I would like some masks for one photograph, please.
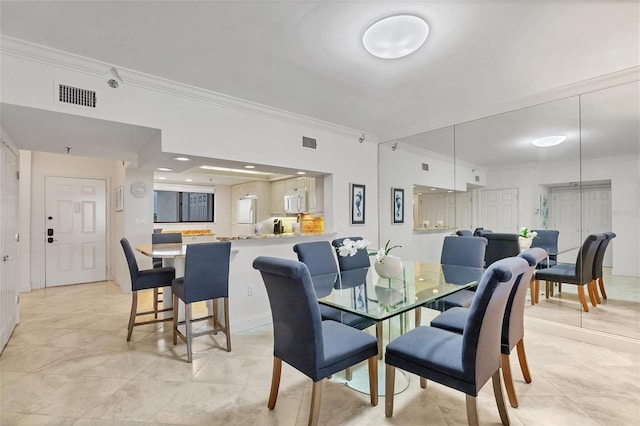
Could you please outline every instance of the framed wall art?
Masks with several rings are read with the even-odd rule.
[[[355,184],[351,184],[350,191],[351,217],[350,224],[365,224],[365,185]]]
[[[392,215],[394,224],[400,224],[404,223],[404,189],[396,188],[392,188]]]

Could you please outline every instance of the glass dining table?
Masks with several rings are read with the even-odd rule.
[[[392,278],[379,277],[374,268],[365,268],[312,277],[318,298],[319,303],[380,322],[387,320],[383,329],[387,333],[379,337],[388,342],[408,330],[410,322],[408,314],[421,306],[437,307],[438,300],[455,292],[477,286],[485,269],[479,268],[412,261],[403,261],[403,270],[400,276]],[[358,380],[359,375],[357,368],[353,374],[353,379],[346,385],[362,392],[368,392],[368,376],[363,368],[362,381]],[[384,392],[384,368],[381,368],[379,378],[381,396]],[[404,390],[408,385],[408,378],[405,383],[396,383],[396,392]],[[379,348],[383,351],[383,342],[379,342]]]

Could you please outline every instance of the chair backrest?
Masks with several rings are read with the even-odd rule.
[[[191,244],[187,246],[185,261],[184,282],[185,303],[190,303],[194,301],[208,300],[223,297],[228,297],[230,252],[231,246],[231,242],[214,242],[208,243]]]
[[[529,266],[518,283],[514,287],[508,299],[503,320],[502,333],[502,353],[509,354],[511,350],[524,336],[524,323],[523,319],[524,313],[526,294],[534,273],[539,262],[546,258],[547,252],[541,248],[531,248],[520,253],[519,257],[523,258],[527,261]]]
[[[316,293],[318,297],[324,297],[330,294],[336,281],[338,272],[338,268],[335,257],[335,251],[332,245],[327,241],[317,241],[313,242],[300,243],[293,246],[293,250],[298,255],[298,260],[304,263],[307,267],[312,278]]]
[[[152,233],[152,244],[177,243],[182,243],[182,233]]]
[[[577,255],[575,266],[575,276],[580,279],[581,284],[585,284],[594,279],[594,264],[597,251],[600,244],[606,237],[604,233],[598,233],[596,234],[591,234],[586,237]]]
[[[461,236],[473,236],[473,232],[469,230],[458,230],[457,232],[456,230],[456,235]]]
[[[558,252],[558,244],[559,230],[554,230],[540,229],[538,230],[530,230],[535,233],[536,231],[537,235],[532,241],[531,248],[538,247],[543,249],[550,253],[554,254]]]
[[[337,256],[340,271],[345,271],[370,267],[370,262],[368,254],[366,250],[358,250],[354,256]],[[336,248],[341,246],[343,241],[343,240],[347,238],[342,238],[338,239],[334,239],[331,244]],[[353,241],[362,240],[362,237],[347,237]]]
[[[601,241],[596,252],[595,259],[594,258],[593,277],[595,279],[603,277],[603,271],[602,269],[604,257],[608,246],[612,239],[616,237],[616,234],[612,232],[605,232],[604,234],[605,238]]]
[[[444,265],[455,265],[482,268],[484,265],[485,252],[487,247],[487,239],[480,237],[468,237],[446,236],[444,239],[441,255],[440,263]]]
[[[304,263],[288,259],[260,256],[254,260],[253,267],[260,271],[267,291],[272,314],[274,334],[274,355],[292,366],[314,380],[316,371],[323,358],[324,348],[322,334],[321,316],[318,302],[308,269]]]
[[[462,364],[466,376],[475,378],[476,391],[500,368],[501,358],[501,336],[503,319],[508,298],[515,284],[527,270],[529,266],[528,262],[522,258],[515,257],[500,260],[491,265],[485,272],[477,289],[465,323],[462,339]]]
[[[134,289],[135,283],[137,279],[139,273],[139,269],[135,255],[133,250],[129,242],[126,238],[122,238],[120,241],[123,249],[130,273],[132,289]]]
[[[505,233],[484,233],[484,231],[482,236],[488,240],[488,243],[485,255],[485,267],[489,266],[496,261],[504,258],[517,256],[520,252],[519,238],[517,234]]]
[[[481,236],[485,233],[493,233],[493,231],[488,229],[480,228],[476,228],[473,233],[473,236]]]

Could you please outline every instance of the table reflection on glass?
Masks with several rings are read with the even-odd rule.
[[[387,323],[387,342],[407,331],[409,324],[407,313],[419,307],[461,290],[477,286],[485,269],[452,265],[448,265],[411,261],[404,261],[402,275],[395,278],[384,278],[379,276],[373,268],[365,268],[312,277],[318,298],[319,303],[381,322],[391,318],[398,319]],[[357,378],[355,372],[352,380],[347,383],[351,388],[368,393],[368,378],[363,376],[362,384]],[[379,375],[380,395],[384,395],[384,373]],[[408,385],[408,379],[405,383],[396,383],[396,392],[404,390]],[[379,348],[383,351],[383,342],[379,342]]]

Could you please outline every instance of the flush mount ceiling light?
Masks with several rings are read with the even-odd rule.
[[[366,50],[374,56],[385,59],[392,59],[404,57],[412,53],[422,46],[428,37],[429,31],[429,27],[426,21],[418,16],[410,15],[394,15],[379,20],[370,25],[365,31],[362,38],[363,44]]]
[[[565,141],[567,137],[563,135],[554,135],[536,139],[532,141],[532,144],[538,147],[549,147],[557,145]]]
[[[186,157],[174,157],[173,159],[177,161],[181,161],[185,162],[186,161],[190,161],[190,159]]]
[[[307,173],[303,171],[299,171],[295,174],[300,175],[304,175]]]
[[[159,167],[155,169],[158,171],[171,172],[173,169],[165,167]]]

